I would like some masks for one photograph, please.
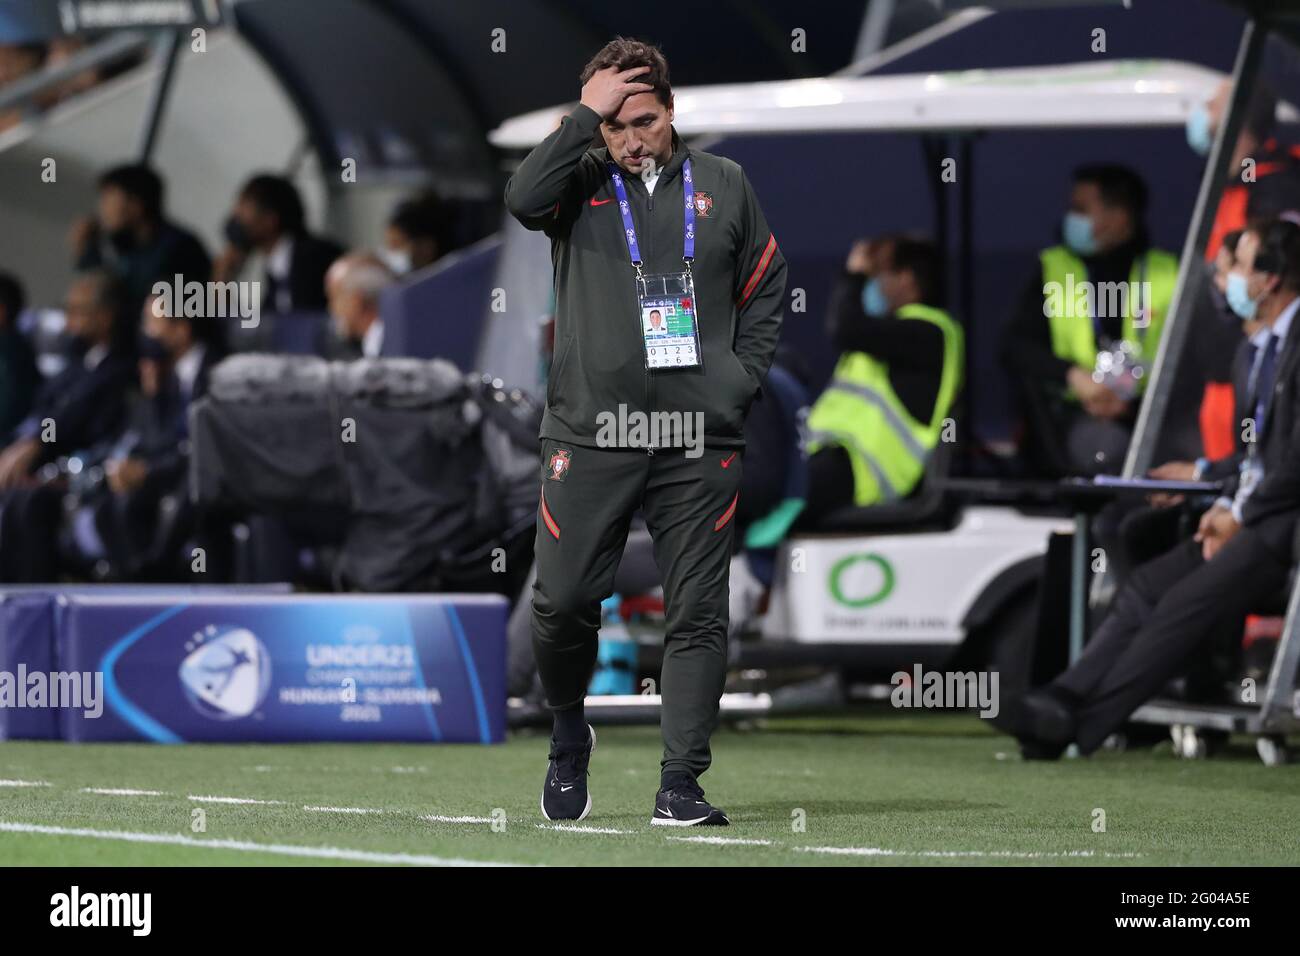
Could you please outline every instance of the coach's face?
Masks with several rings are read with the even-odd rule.
[[[666,107],[653,92],[643,92],[628,97],[617,114],[602,124],[602,133],[612,159],[627,173],[641,173],[647,161],[652,160],[657,168],[667,163],[672,151],[672,125],[674,113],[671,101]]]

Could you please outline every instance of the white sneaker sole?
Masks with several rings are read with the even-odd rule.
[[[573,822],[578,822],[586,818],[590,813],[592,806],[592,800],[589,788],[584,809],[577,818],[563,818],[566,820],[572,819]],[[588,727],[590,735],[591,745],[591,752],[593,755],[596,748],[596,734],[593,727],[589,723]],[[547,821],[556,822],[546,813],[545,802],[545,793],[543,793],[540,802],[540,808],[543,816]]]
[[[651,821],[651,825],[660,826],[689,827],[701,824],[709,818],[707,816],[701,818],[690,820],[683,820],[667,818],[653,817]]]

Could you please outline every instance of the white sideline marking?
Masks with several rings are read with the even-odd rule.
[[[428,815],[424,815],[419,818],[428,822],[441,823],[470,824],[481,824],[494,822],[493,818],[487,817],[460,816]]]
[[[283,805],[285,801],[273,800],[264,800],[247,798],[195,795],[188,795],[187,799],[197,802],[249,805]]]
[[[34,824],[0,821],[0,832],[10,832],[60,836],[69,836],[140,843],[173,845],[197,848],[259,853],[309,858],[344,860],[356,862],[426,866],[453,866],[480,867],[513,866],[518,864],[410,854],[376,852],[333,847],[321,847],[259,843],[251,841],[224,839],[198,839],[180,834],[96,830],[87,828],[69,828]]]
[[[161,796],[166,795],[163,791],[124,788],[102,788],[89,787],[82,788],[81,792],[101,795],[120,796]]]
[[[684,842],[689,842],[716,845],[772,846],[772,841],[765,839],[755,839],[733,838],[713,836],[670,836],[666,839]]]
[[[1002,858],[1025,859],[1048,858],[1137,858],[1143,855],[1138,853],[1115,853],[1084,850],[1059,852],[991,851],[910,851],[868,847],[820,847],[807,846],[793,848],[797,852],[806,852],[839,855],[941,858]]]
[[[45,781],[30,781],[15,779],[0,779],[0,787],[46,787],[51,785]]]
[[[630,831],[613,828],[606,828],[554,823],[550,824],[538,823],[534,825],[540,829],[544,829],[556,831],[595,834],[606,834],[623,835],[632,834],[639,831]]]
[[[354,814],[381,814],[385,812],[383,809],[367,808],[343,807],[311,806],[303,806],[303,811],[329,813]]]

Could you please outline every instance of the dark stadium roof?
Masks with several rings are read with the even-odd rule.
[[[490,157],[485,133],[509,116],[577,96],[577,75],[588,58],[615,33],[615,20],[623,32],[660,43],[671,60],[674,83],[702,83],[822,75],[850,62],[862,11],[855,4],[795,6],[781,0],[750,0],[703,4],[686,0],[661,0],[652,6],[611,5],[590,0],[526,2],[519,0],[477,0],[467,3],[432,3],[420,0],[245,0],[232,7],[237,28],[276,72],[300,108],[327,164],[347,155],[388,167],[431,166],[446,174],[478,175]],[[796,25],[808,31],[808,54],[791,53],[790,32]],[[493,51],[494,30],[503,29],[504,52]]]
[[[693,84],[816,76],[844,68],[851,60],[861,24],[863,3],[809,4],[778,0],[659,0],[654,5],[612,4],[590,0],[469,0],[463,3],[416,0],[192,0],[132,7],[95,0],[34,4],[27,0],[0,0],[0,43],[34,42],[104,24],[111,14],[124,27],[168,26],[187,32],[193,25],[233,25],[266,61],[300,111],[324,163],[333,164],[346,155],[377,169],[436,169],[444,182],[460,173],[473,180],[492,167],[492,154],[485,135],[507,117],[578,96],[577,76],[586,60],[617,31],[659,43],[671,59],[674,83]],[[792,30],[806,31],[806,52],[792,52]],[[171,18],[155,24],[130,21],[159,11]],[[503,29],[504,52],[494,52],[494,30]]]

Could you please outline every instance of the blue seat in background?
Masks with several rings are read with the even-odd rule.
[[[442,358],[450,361],[464,372],[475,368],[502,242],[500,235],[493,235],[465,249],[449,255],[385,292],[381,300],[381,314],[384,324],[384,338],[381,355],[393,357]]]
[[[269,317],[271,350],[277,353],[325,356],[330,329],[330,319],[327,313],[300,312]]]

